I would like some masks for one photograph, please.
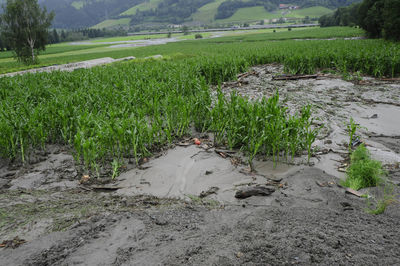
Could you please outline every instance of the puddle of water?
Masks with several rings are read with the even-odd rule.
[[[125,41],[109,42],[105,43],[108,44],[116,44],[108,47],[109,48],[117,48],[136,47],[141,47],[155,45],[160,45],[172,42],[176,42],[181,41],[180,39],[176,38],[164,38],[160,39],[141,40],[129,41]]]
[[[287,164],[280,162],[278,162],[275,166],[273,162],[274,161],[259,161],[255,160],[253,163],[255,168],[259,174],[264,175],[271,178],[283,178],[303,168],[303,166],[296,166]]]

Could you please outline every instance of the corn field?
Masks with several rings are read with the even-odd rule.
[[[77,162],[88,171],[96,171],[104,165],[119,165],[114,162],[128,158],[133,159],[138,163],[140,159],[169,144],[191,134],[192,126],[198,131],[214,133],[216,143],[234,149],[240,149],[249,156],[249,165],[257,154],[276,160],[280,158],[291,158],[305,150],[310,156],[312,152],[311,146],[319,131],[312,127],[311,106],[305,106],[291,117],[279,101],[279,93],[268,99],[253,102],[233,94],[226,98],[220,91],[213,104],[209,84],[219,84],[224,81],[235,79],[237,74],[245,71],[253,65],[277,62],[283,63],[288,73],[314,73],[317,69],[332,68],[342,72],[355,71],[376,76],[397,76],[400,72],[400,45],[376,40],[359,40],[355,41],[337,40],[333,41],[308,41],[250,42],[245,44],[229,43],[224,44],[201,42],[192,57],[184,56],[170,60],[125,62],[103,67],[69,72],[31,74],[0,79],[0,157],[26,162],[35,149],[44,149],[49,144],[61,144],[70,147]],[[194,43],[180,43],[182,51],[188,50]]]

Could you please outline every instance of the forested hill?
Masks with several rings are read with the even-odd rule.
[[[102,22],[116,22],[103,25],[106,26],[119,25],[133,26],[148,23],[180,24],[186,22],[196,20],[195,13],[200,9],[204,10],[202,15],[209,15],[211,20],[228,18],[241,8],[256,7],[264,7],[265,11],[272,12],[279,9],[279,4],[288,4],[304,8],[315,6],[320,6],[332,9],[343,6],[347,6],[358,0],[40,0],[41,4],[47,7],[49,11],[53,10],[56,14],[53,24],[54,28],[75,28],[90,27]]]
[[[58,28],[77,28],[90,27],[104,20],[119,16],[119,14],[132,7],[144,1],[145,0],[83,0],[79,1],[73,0],[43,0],[45,1],[40,1],[42,5],[46,6],[48,11],[54,11],[56,15],[53,23],[53,27]]]

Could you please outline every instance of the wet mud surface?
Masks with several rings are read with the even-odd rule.
[[[90,60],[82,61],[73,63],[57,65],[50,66],[38,68],[9,73],[3,74],[0,75],[0,77],[11,77],[17,75],[21,75],[29,73],[51,72],[56,71],[69,71],[69,72],[73,71],[77,69],[84,69],[102,65],[109,64],[122,61],[135,59],[135,57],[131,56],[130,57],[126,57],[117,59],[114,59],[110,57],[107,57]]]
[[[255,160],[256,173],[249,172],[245,158],[238,152],[231,152],[213,147],[210,138],[200,138],[202,145],[195,145],[189,139],[147,160],[138,168],[128,168],[112,182],[107,184],[83,182],[83,173],[77,165],[68,149],[51,145],[46,152],[35,154],[29,165],[23,166],[0,159],[0,265],[282,265],[311,265],[400,265],[400,206],[398,202],[400,193],[400,122],[400,84],[368,78],[357,81],[344,81],[340,76],[320,74],[317,78],[285,81],[273,80],[274,76],[283,73],[281,65],[266,65],[252,68],[248,75],[239,77],[238,81],[223,84],[222,91],[228,95],[234,90],[246,97],[256,100],[263,96],[270,96],[278,89],[282,101],[294,112],[302,105],[310,103],[317,118],[314,123],[324,126],[315,145],[316,153],[310,165],[306,165],[305,158],[300,157],[290,164],[280,163],[275,169],[270,161]],[[382,161],[389,174],[395,199],[381,215],[373,215],[366,212],[368,206],[374,207],[382,196],[382,188],[365,189],[361,192],[370,195],[369,199],[357,197],[338,185],[346,167],[348,134],[345,126],[351,117],[364,128],[357,131],[358,138],[364,143],[374,158]],[[265,186],[273,191],[269,196],[253,196],[243,199],[234,198],[240,189],[258,185]]]

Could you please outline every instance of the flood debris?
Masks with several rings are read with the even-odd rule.
[[[360,192],[350,188],[346,188],[345,191],[346,193],[354,195],[358,197],[362,197],[363,195],[364,194]]]
[[[308,79],[314,79],[319,77],[319,75],[315,74],[311,75],[277,75],[272,77],[273,80],[291,80]]]
[[[81,184],[88,184],[90,181],[90,176],[88,175],[83,175],[79,182]]]
[[[17,236],[12,239],[8,240],[5,240],[0,244],[0,248],[12,248],[14,249],[20,246],[25,243],[26,243],[26,240],[19,238],[19,236]]]
[[[194,138],[193,141],[195,145],[200,145],[201,143],[201,142],[198,138]]]
[[[252,186],[244,187],[238,190],[235,195],[235,198],[242,199],[244,199],[253,196],[268,196],[275,192],[275,188],[270,186],[264,186],[261,185],[257,186]]]
[[[316,181],[316,184],[320,187],[334,187],[332,186],[336,185],[336,183],[332,181],[328,182],[322,182]]]
[[[236,151],[221,149],[215,149],[214,151],[223,158],[232,157],[233,157],[233,155],[237,153]]]
[[[341,206],[342,206],[344,211],[350,210],[354,210],[353,206],[348,202],[340,202]]]
[[[124,188],[124,187],[119,186],[105,185],[92,185],[88,187],[93,190],[104,191],[116,191],[116,190]]]
[[[212,187],[211,187],[207,190],[206,191],[202,191],[199,196],[200,198],[204,198],[212,194],[216,194],[218,192],[219,188],[214,186]]]
[[[180,142],[179,142],[175,145],[185,147],[192,145],[193,144],[187,141],[182,141]]]

